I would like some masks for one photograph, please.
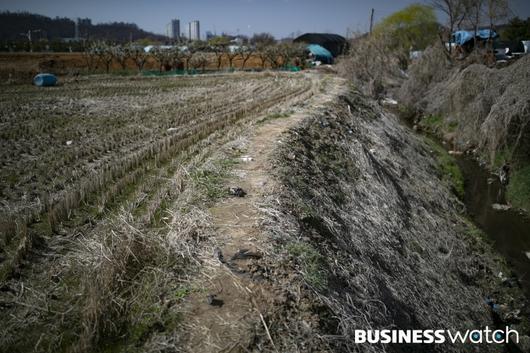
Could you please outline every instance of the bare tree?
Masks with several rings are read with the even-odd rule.
[[[204,73],[207,66],[209,62],[209,58],[207,53],[202,52],[198,52],[192,59],[190,65],[195,69],[201,68],[202,72]]]
[[[301,66],[304,57],[307,51],[305,44],[299,43],[283,43],[278,46],[278,50],[282,59],[282,65],[287,65],[292,62],[295,66]]]
[[[229,68],[232,69],[234,59],[239,56],[239,52],[236,50],[234,50],[228,46],[225,54],[228,60],[229,64]]]
[[[87,68],[89,72],[96,68],[97,66],[97,55],[94,47],[91,43],[89,44],[85,43],[83,54]]]
[[[218,71],[221,68],[222,62],[223,57],[226,55],[230,42],[228,38],[223,36],[219,36],[221,37],[216,37],[210,40],[208,44],[209,44],[209,49],[215,54],[217,62],[217,67]]]
[[[284,60],[283,54],[280,48],[280,46],[276,45],[270,45],[265,48],[264,52],[267,58],[267,59],[271,64],[272,68],[276,68],[280,67]]]
[[[242,65],[241,69],[244,69],[246,64],[255,52],[255,49],[251,46],[243,45],[241,46],[240,46],[236,49],[242,60]]]
[[[259,34],[254,34],[252,38],[250,39],[250,43],[258,47],[265,47],[276,44],[276,40],[272,34],[268,33],[257,33]]]
[[[174,58],[174,52],[169,50],[169,49],[158,47],[154,47],[151,51],[152,54],[154,58],[158,61],[159,65],[159,73],[160,71],[161,73],[164,68],[168,69],[167,68],[172,66],[172,62]]]
[[[141,72],[150,55],[149,53],[145,51],[143,47],[136,45],[130,45],[129,49],[130,53],[130,55],[135,64],[138,69],[139,72]]]
[[[193,58],[196,54],[207,51],[209,48],[207,43],[203,41],[193,41],[195,42],[189,43],[189,44],[182,54],[186,64],[186,70],[189,70],[190,65]]]
[[[168,62],[172,69],[178,69],[181,65],[185,56],[184,52],[180,47],[176,46],[169,49],[167,49],[167,58]]]
[[[130,57],[130,52],[128,47],[120,45],[115,45],[109,48],[111,52],[113,57],[120,65],[123,71],[127,69],[127,63]]]
[[[432,0],[431,3],[434,8],[439,10],[446,14],[448,18],[448,34],[443,29],[440,33],[440,39],[443,45],[447,52],[450,58],[452,54],[452,47],[450,44],[447,48],[445,45],[446,42],[449,42],[453,33],[461,24],[465,17],[465,11],[464,0]]]
[[[464,0],[465,16],[467,23],[473,28],[474,34],[474,47],[476,47],[476,34],[478,30],[481,23],[482,16],[486,0]]]
[[[182,58],[184,59],[185,65],[185,69],[186,71],[189,70],[190,65],[190,61],[191,61],[195,53],[191,48],[188,48],[182,52]]]
[[[487,0],[485,8],[490,30],[494,30],[495,25],[499,22],[506,19],[509,13],[509,7],[508,0]]]
[[[265,68],[267,61],[270,61],[271,50],[270,48],[276,45],[276,40],[271,34],[267,33],[260,33],[255,35],[250,39],[250,43],[255,46],[257,52],[257,56],[261,59],[262,68]],[[275,66],[273,62],[271,62],[271,66]]]
[[[261,67],[264,69],[266,66],[268,60],[268,56],[266,51],[266,47],[259,48],[256,54],[259,59],[260,59],[261,63]]]
[[[109,44],[103,41],[98,41],[91,44],[91,51],[98,57],[99,61],[103,63],[106,69],[106,73],[109,73],[111,65],[114,59],[113,53]]]

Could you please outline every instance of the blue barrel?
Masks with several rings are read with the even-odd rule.
[[[53,86],[56,85],[57,81],[57,77],[55,75],[47,73],[41,73],[43,74],[38,74],[34,77],[33,81],[34,85],[41,87],[49,86]]]

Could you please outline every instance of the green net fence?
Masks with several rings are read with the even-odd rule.
[[[197,69],[181,70],[159,71],[161,70],[146,70],[142,71],[142,76],[176,76],[189,75],[206,74],[210,74],[229,73],[242,70],[236,70],[233,68],[229,69],[217,70],[206,69],[208,70]],[[278,69],[274,69],[273,71],[278,71],[297,72],[301,71],[301,67],[293,66],[289,65]],[[257,72],[264,71],[264,69],[246,69],[245,72]]]

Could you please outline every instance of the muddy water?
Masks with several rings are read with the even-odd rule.
[[[485,168],[480,166],[476,160],[467,155],[456,156],[456,160],[465,180],[465,192],[464,201],[468,213],[473,221],[487,236],[493,243],[496,250],[503,255],[517,276],[525,293],[527,298],[530,298],[530,258],[525,254],[530,252],[530,217],[514,209],[504,210],[495,210],[492,206],[496,204],[506,204],[506,200],[504,190],[497,176],[492,174]],[[435,136],[426,134],[431,138],[438,142],[447,149],[448,145]],[[405,119],[399,119],[402,124],[412,129],[412,123]]]
[[[473,220],[487,235],[494,243],[496,250],[504,256],[512,267],[516,275],[519,279],[528,297],[530,297],[530,258],[527,257],[526,252],[530,252],[530,218],[512,209],[505,211],[495,210],[491,205],[496,204],[505,204],[505,198],[503,189],[497,177],[489,173],[486,169],[481,167],[475,160],[468,156],[457,157],[457,162],[465,178],[465,202],[469,215]]]

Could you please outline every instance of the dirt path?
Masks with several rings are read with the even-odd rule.
[[[260,214],[257,205],[274,190],[274,183],[270,175],[272,169],[269,160],[275,147],[282,142],[282,133],[298,124],[314,110],[334,98],[345,86],[342,80],[329,77],[325,79],[314,77],[314,84],[318,86],[313,97],[306,102],[305,106],[289,116],[268,121],[258,127],[247,143],[244,157],[227,184],[233,187],[240,187],[247,193],[245,197],[231,197],[223,200],[210,209],[216,231],[216,246],[202,271],[207,283],[202,283],[203,289],[189,298],[185,324],[190,335],[186,349],[193,352],[246,352],[258,329],[268,335],[267,339],[271,340],[263,314],[270,309],[274,301],[274,288],[259,279],[263,274],[257,274],[259,268],[255,265],[255,261],[266,255],[266,240],[260,228]]]

